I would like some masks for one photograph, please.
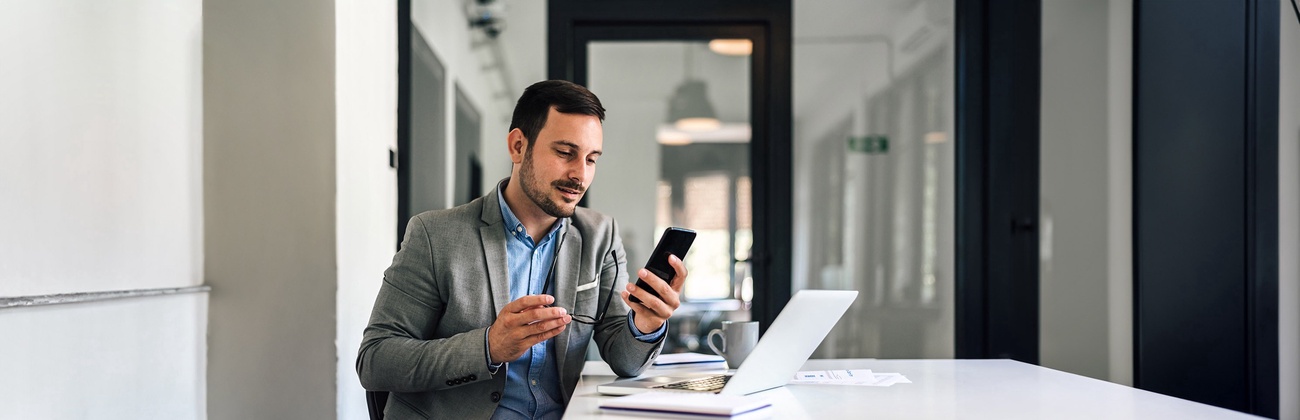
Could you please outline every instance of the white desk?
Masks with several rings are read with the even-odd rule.
[[[856,369],[901,373],[914,383],[880,387],[809,385],[791,385],[758,393],[771,401],[775,409],[772,419],[871,419],[958,419],[984,418],[1009,419],[1147,419],[1258,418],[1238,412],[1010,360],[904,360],[838,359],[808,361],[801,370]],[[596,386],[616,379],[606,364],[597,361],[588,363],[565,415],[565,419],[602,418],[636,418],[601,412],[599,404],[608,397],[596,393]],[[646,375],[662,374],[666,369],[651,369]],[[683,368],[672,368],[671,372],[684,372]]]

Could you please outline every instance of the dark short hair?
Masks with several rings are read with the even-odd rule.
[[[545,125],[550,110],[553,106],[559,113],[595,116],[604,121],[605,111],[596,95],[583,86],[564,80],[546,80],[534,84],[526,88],[517,103],[512,116],[510,130],[520,129],[531,148],[538,134]]]

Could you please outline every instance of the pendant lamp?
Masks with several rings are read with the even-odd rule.
[[[668,122],[681,131],[705,131],[716,130],[721,126],[714,109],[707,97],[707,86],[704,81],[693,78],[691,45],[687,45],[685,59],[686,75],[685,79],[676,89],[669,101]]]

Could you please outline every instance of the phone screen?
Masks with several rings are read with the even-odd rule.
[[[696,232],[685,228],[670,227],[664,232],[645,266],[647,270],[666,281],[672,281],[676,274],[669,262],[668,255],[675,255],[684,261],[686,255],[696,236]],[[658,297],[658,293],[644,281],[638,278],[637,286]],[[640,303],[640,299],[635,296],[631,296],[630,301]]]

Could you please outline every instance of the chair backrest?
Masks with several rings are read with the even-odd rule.
[[[384,417],[384,410],[389,394],[388,392],[380,391],[366,391],[367,409],[368,407],[369,416],[371,420],[382,420]]]

